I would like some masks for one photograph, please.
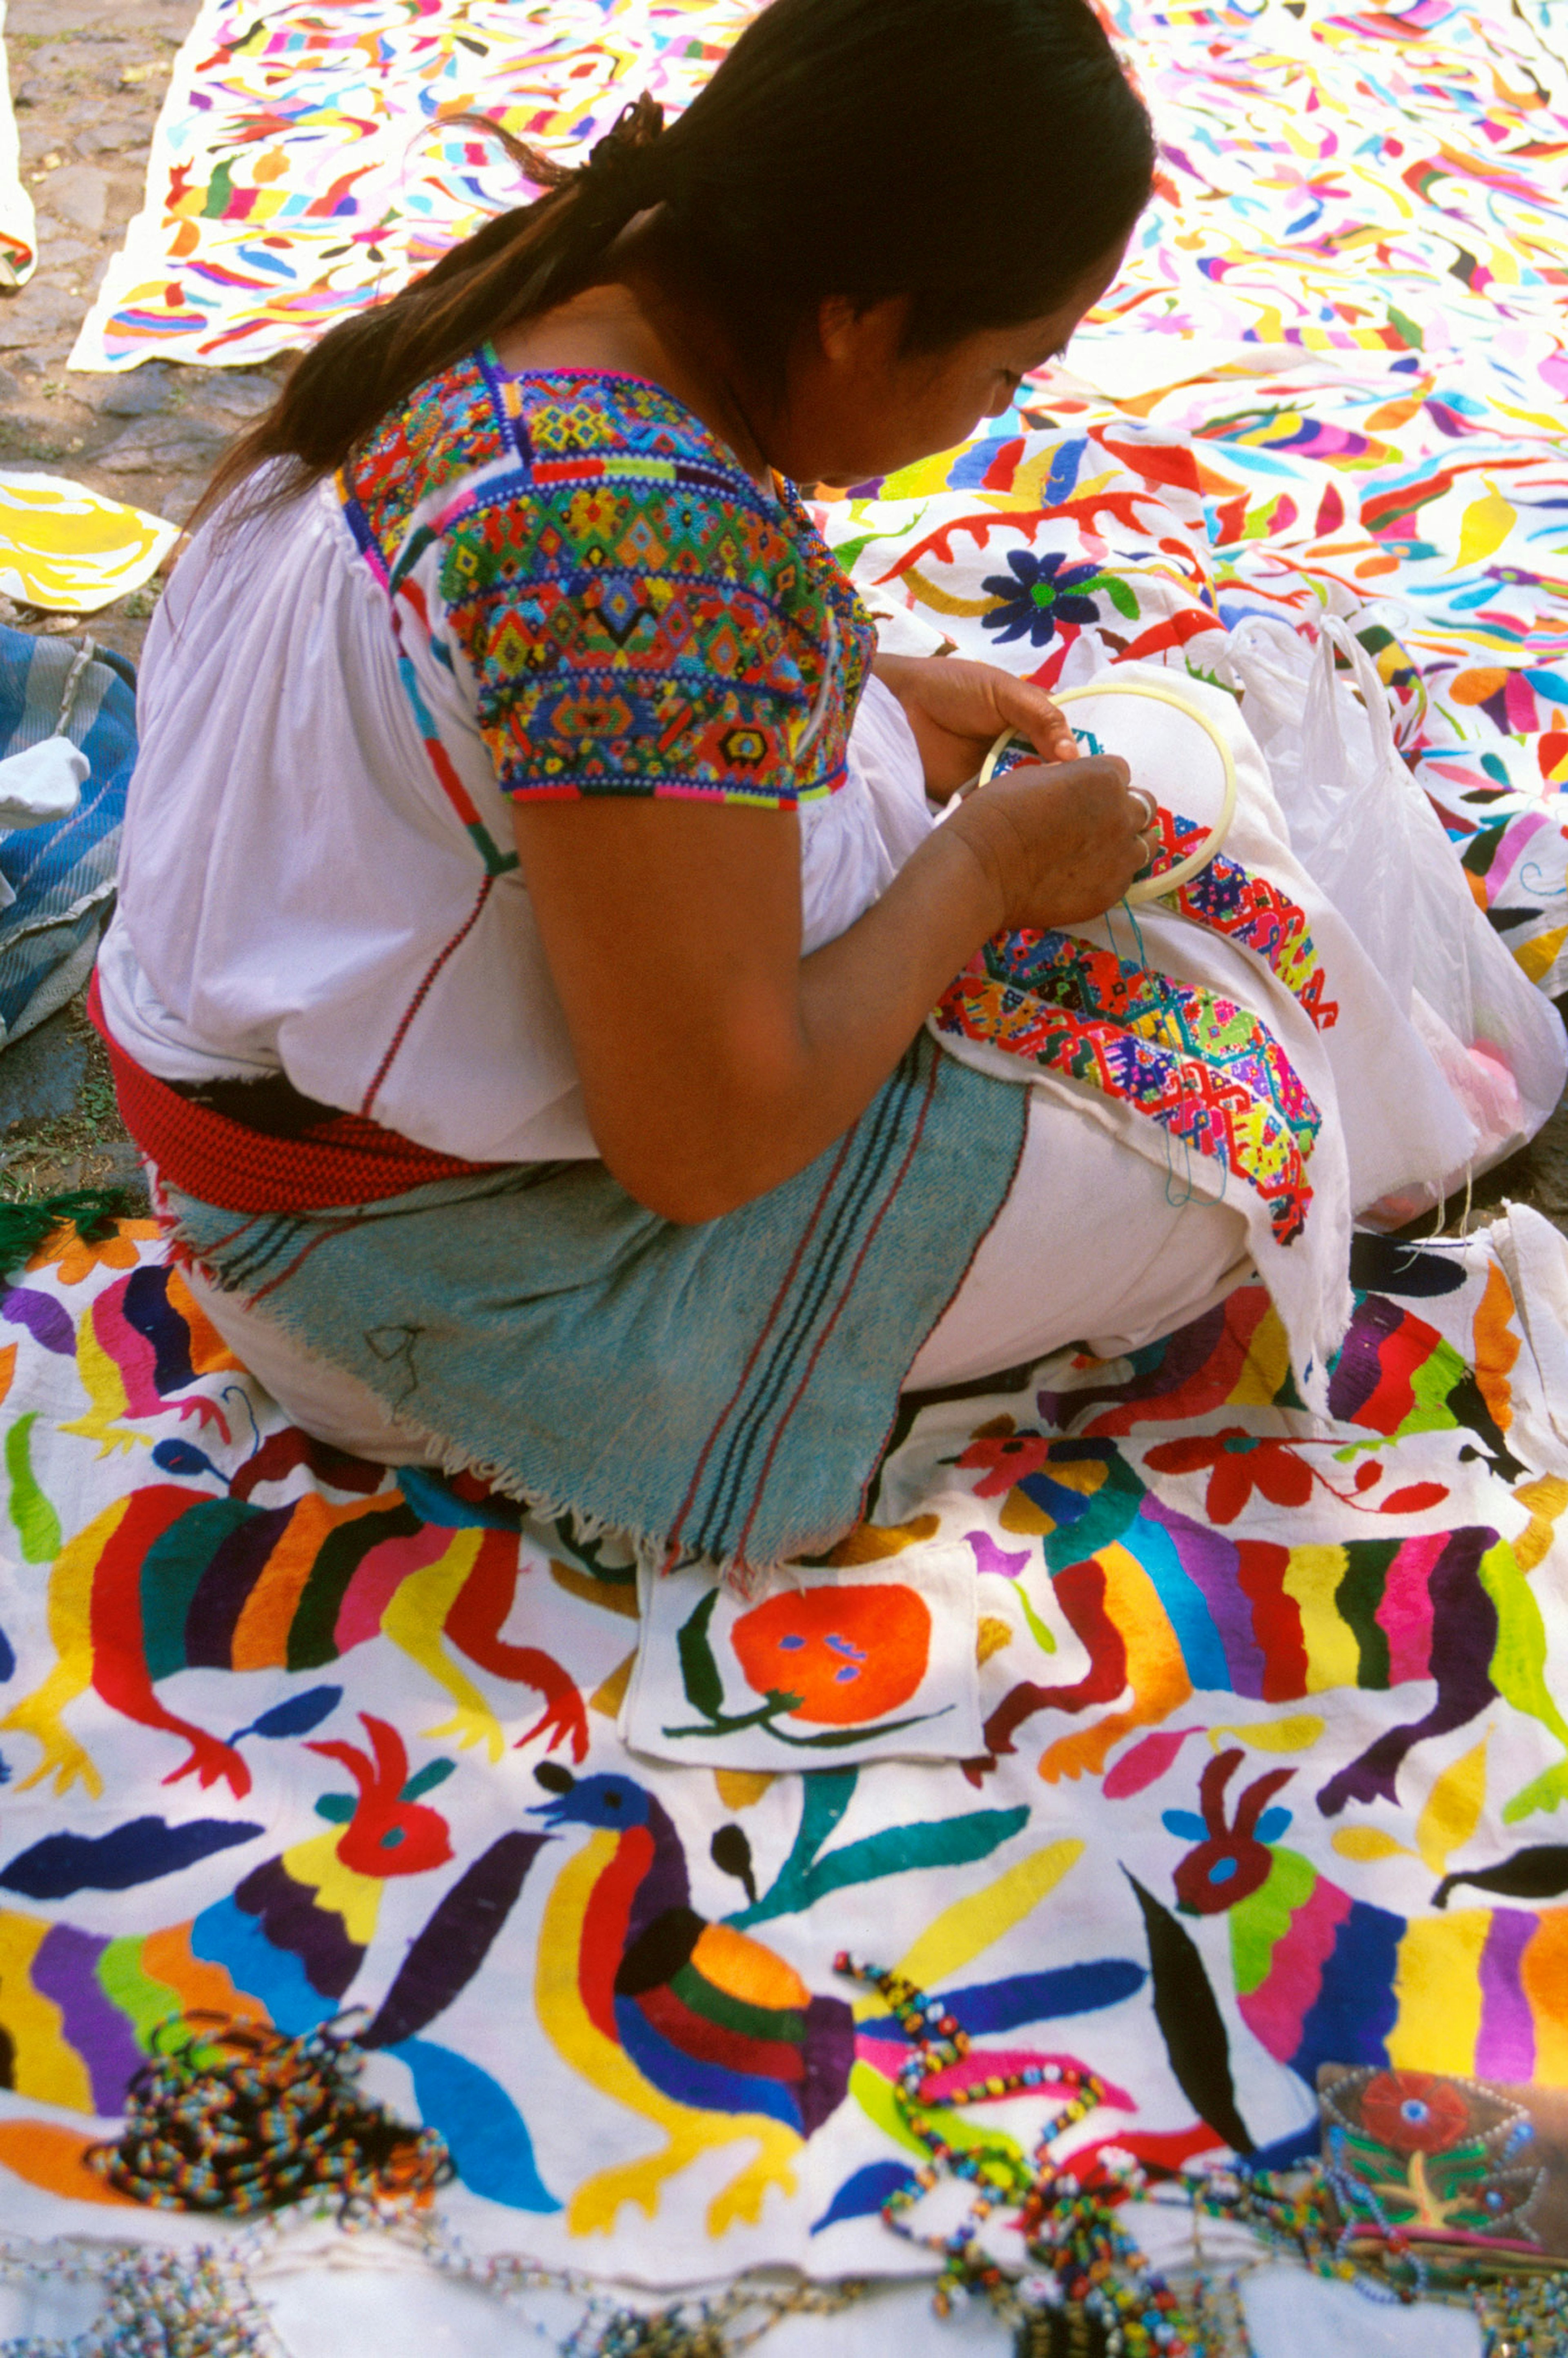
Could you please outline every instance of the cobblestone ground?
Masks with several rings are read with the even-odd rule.
[[[227,440],[267,406],[283,362],[247,372],[146,364],[123,376],[71,374],[65,364],[82,318],[142,194],[147,147],[175,54],[196,13],[195,0],[7,0],[7,44],[24,175],[38,211],[41,260],[35,276],[20,293],[0,296],[0,467],[67,473],[100,491],[182,523]],[[58,1187],[136,1178],[135,1159],[115,1114],[105,1060],[78,1002],[0,1055],[0,1195],[32,1195]],[[1568,1099],[1530,1149],[1476,1185],[1473,1217],[1510,1197],[1530,1201],[1568,1233]],[[156,585],[87,620],[20,610],[0,597],[0,621],[24,629],[92,636],[137,660],[157,595]],[[1450,1203],[1447,1225],[1456,1227],[1465,1206]]]

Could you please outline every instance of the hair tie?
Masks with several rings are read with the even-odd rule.
[[[587,161],[578,168],[579,186],[607,189],[613,185],[621,194],[639,191],[639,208],[644,192],[651,195],[656,160],[655,151],[664,129],[664,110],[660,103],[646,92],[622,109],[609,131],[594,143]]]

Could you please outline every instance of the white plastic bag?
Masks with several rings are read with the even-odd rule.
[[[57,733],[0,762],[0,829],[26,828],[60,819],[77,809],[91,766],[87,757],[68,737]]]
[[[1435,813],[1397,750],[1384,687],[1368,654],[1345,621],[1325,613],[1314,647],[1281,617],[1249,616],[1233,633],[1217,670],[1243,694],[1244,715],[1262,748],[1298,858],[1346,919],[1428,1046],[1479,1134],[1473,1171],[1484,1171],[1524,1144],[1555,1109],[1568,1076],[1568,1045],[1556,1011],[1525,977],[1476,904],[1462,865]]]

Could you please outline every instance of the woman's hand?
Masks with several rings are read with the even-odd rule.
[[[997,899],[998,930],[1025,925],[1046,928],[1088,922],[1116,904],[1149,861],[1153,849],[1152,797],[1130,787],[1129,765],[1118,756],[1099,755],[1045,765],[1022,763],[969,796],[936,833],[964,843],[986,871]]]
[[[1073,762],[1078,750],[1067,721],[1044,691],[995,665],[955,657],[914,657],[878,654],[872,667],[901,703],[920,749],[927,794],[940,803],[977,775],[992,743],[1005,728],[1022,736],[1047,763]]]
[[[981,942],[1006,925],[1066,926],[1098,915],[1119,898],[1149,854],[1140,825],[1149,815],[1118,757],[1098,756],[1047,767],[1030,763],[989,784],[931,831],[877,902],[838,937],[802,958],[799,823],[794,814],[631,796],[522,805],[514,815],[524,880],[574,1046],[591,1132],[611,1172],[638,1200],[672,1221],[709,1220],[789,1178],[849,1127],[898,1061],[928,1011]]]

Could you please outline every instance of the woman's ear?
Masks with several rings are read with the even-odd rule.
[[[826,297],[816,308],[816,337],[822,356],[836,371],[853,377],[891,368],[902,350],[909,309],[909,297],[901,294],[862,308],[845,296]]]

